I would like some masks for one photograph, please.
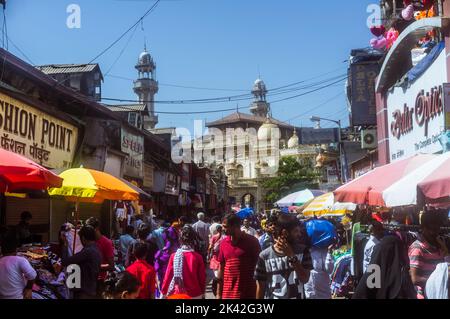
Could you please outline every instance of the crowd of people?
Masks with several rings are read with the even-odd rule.
[[[340,246],[337,237],[328,247],[312,245],[306,230],[306,222],[295,215],[274,211],[270,213],[259,213],[242,220],[238,215],[232,213],[210,219],[201,212],[197,214],[195,222],[183,216],[170,223],[161,219],[142,220],[138,223],[127,225],[119,237],[112,240],[102,234],[100,221],[92,216],[79,227],[78,234],[83,248],[77,252],[71,251],[71,244],[62,231],[60,238],[60,252],[63,267],[78,265],[80,270],[80,286],[70,288],[70,298],[77,299],[201,299],[206,297],[206,285],[211,281],[212,294],[218,299],[332,299],[331,275],[335,266],[334,249]],[[362,263],[362,275],[355,289],[353,298],[376,299],[395,299],[438,298],[448,294],[448,249],[439,234],[442,223],[436,218],[437,214],[424,214],[421,221],[422,229],[421,235],[408,247],[398,236],[386,232],[382,224],[376,221],[370,221],[370,237],[365,245]],[[4,231],[1,237],[0,280],[0,299],[15,299],[30,298],[37,273],[26,259],[16,255],[17,248],[29,234],[24,231],[25,225],[23,221],[16,229]],[[381,268],[379,285],[369,285],[373,263]],[[24,214],[25,219],[29,219],[29,214]]]

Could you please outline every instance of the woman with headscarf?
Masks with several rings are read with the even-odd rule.
[[[354,295],[352,299],[416,299],[417,294],[409,274],[409,263],[406,249],[400,239],[396,236],[391,235],[383,238],[374,248],[370,264],[367,271],[359,282]],[[373,264],[379,266],[379,272],[370,271]],[[368,286],[374,286],[373,288]]]
[[[171,255],[165,276],[163,284],[161,288],[161,293],[166,296],[184,294],[188,295],[191,299],[200,299],[204,298],[206,286],[206,273],[203,258],[199,253],[195,251],[194,245],[195,247],[196,234],[194,230],[191,226],[184,226],[181,231],[181,246],[175,253]]]

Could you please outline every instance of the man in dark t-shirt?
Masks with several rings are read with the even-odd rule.
[[[217,299],[254,299],[256,295],[256,283],[253,277],[254,272],[260,251],[259,241],[256,238],[241,231],[241,223],[240,219],[237,215],[232,214],[225,216],[222,227],[227,236],[221,242],[219,251],[218,260],[220,264],[218,278]]]
[[[304,284],[309,281],[310,272],[313,268],[310,252],[305,246],[300,244],[302,234],[300,226],[295,216],[282,214],[278,218],[276,223],[274,237],[276,243],[260,253],[256,268],[254,277],[257,282],[257,290],[256,299],[305,299]]]

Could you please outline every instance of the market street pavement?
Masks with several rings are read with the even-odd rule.
[[[212,281],[214,277],[214,275],[213,271],[209,268],[209,264],[207,264],[206,273],[206,282],[207,282],[205,294],[205,299],[215,299],[215,297],[213,293],[212,292]]]

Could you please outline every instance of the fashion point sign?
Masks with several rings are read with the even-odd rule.
[[[78,128],[73,125],[41,111],[23,102],[2,93],[0,93],[0,148],[22,155],[48,168],[66,168],[71,167],[76,149],[78,138]]]
[[[411,84],[409,88],[395,87],[390,90],[387,94],[388,128],[389,132],[389,144],[390,158],[391,162],[409,157],[418,153],[436,153],[443,150],[438,140],[445,127],[445,122],[443,84],[447,79],[445,63],[445,52],[443,52],[421,77]]]

